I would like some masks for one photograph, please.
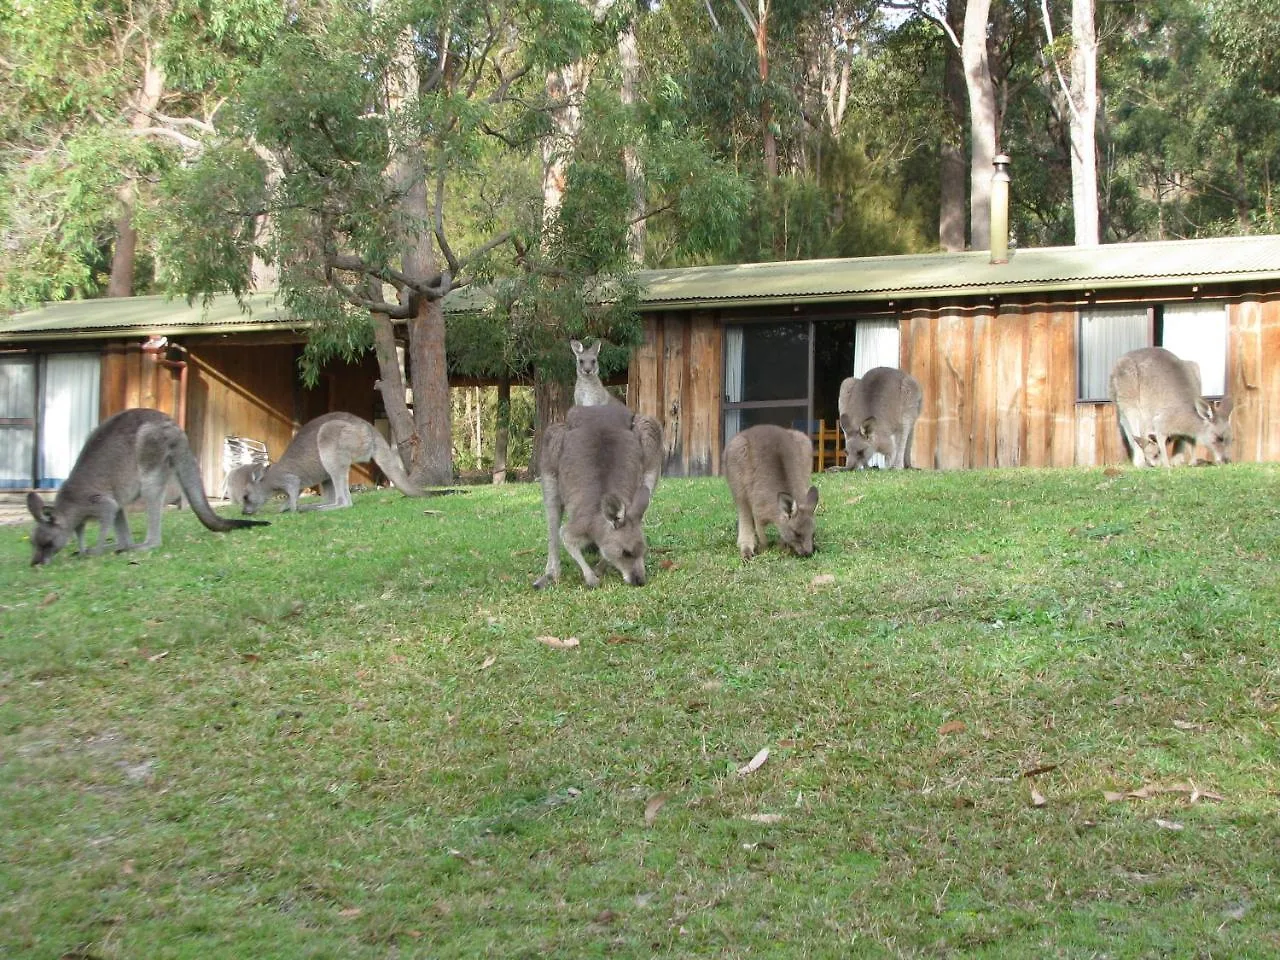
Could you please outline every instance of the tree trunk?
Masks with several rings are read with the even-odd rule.
[[[637,266],[643,266],[647,226],[644,217],[647,195],[644,166],[635,143],[629,138],[623,149],[624,168],[631,194],[631,206],[627,245],[630,259]],[[628,116],[633,116],[638,97],[640,61],[634,18],[630,18],[621,32],[618,41],[618,51],[622,75],[620,94],[620,100]]]
[[[959,252],[965,250],[966,222],[966,179],[964,137],[964,129],[966,114],[966,94],[964,68],[960,53],[952,44],[947,43],[944,73],[944,89],[946,121],[940,139],[940,180],[939,243],[942,249],[949,252]],[[947,19],[954,33],[962,29],[959,3],[947,3]]]
[[[973,249],[984,249],[990,246],[990,185],[996,148],[996,108],[994,84],[990,69],[987,40],[990,0],[967,0],[963,25],[962,56],[969,105],[971,150],[970,165],[970,225],[971,245]]]
[[[779,177],[779,167],[776,141],[772,127],[771,106],[767,90],[769,71],[768,44],[768,5],[765,0],[761,0],[755,34],[759,76],[761,87],[761,116],[764,166],[767,176],[774,178]]]
[[[133,295],[137,240],[137,232],[133,224],[134,206],[137,198],[136,187],[130,172],[116,193],[121,211],[116,222],[116,238],[113,248],[111,270],[107,290],[108,297],[128,297]],[[152,122],[151,115],[158,105],[163,92],[165,77],[163,69],[156,65],[149,47],[146,54],[142,83],[134,98],[134,112],[129,124],[133,130],[146,129]]]
[[[494,445],[494,459],[492,475],[494,485],[505,483],[507,472],[507,463],[510,429],[510,412],[511,384],[510,376],[504,373],[498,379],[496,418]]]
[[[581,99],[587,85],[586,66],[579,61],[547,74],[546,87],[549,96],[560,104],[550,114],[557,135],[544,138],[542,142],[543,174],[543,222],[544,236],[556,226],[563,201],[567,168],[580,134],[582,124]]]
[[[540,468],[540,455],[543,437],[547,426],[564,420],[572,401],[572,388],[564,383],[545,377],[539,370],[535,375],[535,429],[533,449],[531,460],[531,475],[537,476]]]
[[[417,438],[413,417],[406,403],[405,385],[399,359],[392,321],[384,314],[373,313],[372,317],[375,349],[380,375],[377,385],[388,417],[393,444],[407,472],[412,470],[417,446]]]
[[[438,485],[453,482],[451,414],[442,299],[404,292],[417,307],[407,322],[410,376],[413,393],[413,417],[417,443],[410,477],[419,484]],[[400,238],[402,269],[405,276],[425,281],[439,276],[433,239],[425,226],[433,222],[427,199],[425,161],[421,147],[403,143],[389,165],[388,173],[400,192],[402,220],[407,225]],[[411,30],[398,37],[396,58],[386,75],[388,109],[392,110],[414,109],[419,89],[415,37]]]
[[[1097,81],[1097,46],[1094,18],[1094,0],[1072,0],[1072,65],[1070,87],[1072,106],[1070,113],[1071,160],[1075,242],[1076,246],[1096,246],[1100,242],[1098,200],[1096,142],[1095,132],[1098,104]]]

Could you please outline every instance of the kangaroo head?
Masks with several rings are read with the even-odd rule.
[[[650,492],[647,486],[640,484],[629,505],[616,495],[609,494],[602,498],[601,509],[605,521],[597,545],[602,557],[620,572],[627,585],[642,586],[646,583],[645,558],[646,546],[642,523],[644,513],[649,503]]]
[[[814,551],[814,517],[819,498],[819,492],[816,486],[811,486],[802,502],[798,501],[785,491],[778,494],[779,517],[776,526],[783,544],[798,556],[810,556]]]
[[[846,466],[850,469],[866,469],[871,459],[877,452],[878,424],[876,417],[867,417],[856,430],[846,433]]]
[[[588,348],[576,339],[571,339],[570,344],[576,358],[577,375],[582,376],[598,376],[598,356],[601,345],[600,340]]]
[[[1198,442],[1210,449],[1217,463],[1230,462],[1230,449],[1232,437],[1231,422],[1232,401],[1227,397],[1215,405],[1197,397],[1196,402],[1196,411],[1200,418],[1201,424],[1196,438]]]
[[[236,469],[229,480],[228,486],[233,500],[239,504],[244,515],[253,515],[268,499],[266,488],[262,484],[267,468],[261,465],[247,465]]]
[[[44,503],[39,494],[33,491],[27,496],[27,506],[36,521],[36,526],[31,535],[31,542],[33,547],[32,566],[47,564],[66,544],[70,538],[72,532],[59,518],[51,506]]]

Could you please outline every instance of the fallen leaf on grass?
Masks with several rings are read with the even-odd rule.
[[[352,907],[339,911],[338,916],[345,919],[352,919],[360,916],[363,912],[361,908]]]
[[[1174,831],[1180,831],[1184,829],[1183,825],[1176,822],[1158,818],[1155,818],[1153,822],[1158,826],[1163,829]]]
[[[959,720],[953,720],[942,724],[938,729],[938,734],[942,736],[966,732],[967,728],[967,724],[963,721]]]
[[[835,583],[836,579],[834,575],[830,574],[820,574],[813,577],[810,584],[812,587],[827,586]]]
[[[668,559],[663,559],[659,565],[660,569],[667,571],[678,569],[678,566],[675,562]]]
[[[1201,731],[1205,729],[1203,724],[1174,719],[1171,724],[1177,729],[1184,731]]]
[[[568,649],[577,647],[581,644],[577,637],[570,637],[562,639],[554,636],[540,636],[535,639],[541,643],[553,649]]]
[[[1201,789],[1190,783],[1176,783],[1171,785],[1147,784],[1138,789],[1122,793],[1117,793],[1108,791],[1104,792],[1104,798],[1109,802],[1115,802],[1125,799],[1138,799],[1143,800],[1165,794],[1187,795],[1189,804],[1193,804],[1202,799],[1218,802],[1225,800],[1223,796],[1214,792]]]
[[[1116,467],[1112,466],[1106,468],[1103,472],[1104,477],[1113,478],[1123,475],[1123,471]]]
[[[784,818],[782,814],[774,813],[757,813],[757,814],[744,815],[744,819],[750,822],[769,825],[781,822]]]
[[[737,770],[738,776],[746,776],[758,770],[765,762],[768,758],[770,753],[769,748],[765,747],[760,750],[747,764],[740,766]]]
[[[1107,803],[1113,803],[1122,801],[1126,798],[1126,794],[1122,792],[1104,791],[1103,795],[1104,799]]]
[[[655,822],[659,812],[667,802],[667,796],[661,792],[651,797],[646,804],[644,812],[644,822],[646,827],[651,827]]]
[[[259,654],[250,652],[240,653],[241,659],[246,662],[253,663],[259,662],[262,658]]]
[[[482,663],[478,669],[482,671],[486,670],[493,666],[497,659],[495,655],[489,655]]]
[[[613,634],[606,638],[605,643],[612,645],[617,645],[641,642],[639,638],[618,634]]]
[[[147,657],[148,662],[157,662],[165,658],[169,655],[169,651],[166,650],[159,653]]]
[[[1032,785],[1030,788],[1030,802],[1033,807],[1044,807],[1047,803],[1046,797],[1042,794]]]
[[[56,592],[50,592],[37,604],[41,607],[45,607],[50,605],[59,599],[59,594]]]

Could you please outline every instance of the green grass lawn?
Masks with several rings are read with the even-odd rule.
[[[830,474],[821,477],[816,556],[802,561],[772,549],[747,565],[738,560],[734,511],[724,480],[663,480],[648,515],[649,585],[630,589],[614,574],[591,592],[566,554],[561,584],[538,594],[529,587],[545,563],[545,528],[536,486],[507,486],[418,501],[387,491],[358,495],[353,510],[274,517],[272,527],[212,535],[189,514],[168,513],[159,551],[79,560],[68,549],[44,570],[29,570],[28,526],[0,528],[0,956],[8,958],[768,957],[1274,957],[1280,953],[1280,571],[1280,468],[1240,465],[1213,469]],[[579,647],[555,650],[538,637],[579,638]],[[736,772],[765,747],[770,755],[753,773]]]

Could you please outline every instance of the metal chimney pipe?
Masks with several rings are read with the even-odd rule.
[[[992,176],[990,196],[990,237],[991,241],[990,260],[991,264],[1007,264],[1009,259],[1009,192],[1010,176],[1009,171],[1010,157],[1005,154],[998,154],[993,159],[994,172]]]

